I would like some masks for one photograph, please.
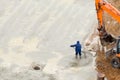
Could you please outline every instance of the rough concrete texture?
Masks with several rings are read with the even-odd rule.
[[[74,49],[70,48],[70,45],[76,43],[77,40],[79,40],[83,46],[84,41],[91,31],[92,29],[96,24],[96,14],[94,0],[0,0],[0,37],[1,35],[0,42],[0,62],[1,62],[0,75],[1,80],[96,80],[96,72],[94,68],[95,64],[93,59],[94,59],[92,55],[86,52],[87,58],[84,58],[84,55],[82,55],[82,60],[76,60],[74,54]],[[34,70],[30,68],[32,68],[37,65],[43,70]]]

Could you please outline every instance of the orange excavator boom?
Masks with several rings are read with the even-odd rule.
[[[106,12],[111,16],[117,21],[120,23],[120,11],[116,9],[116,8],[106,1],[102,0],[95,0],[95,4],[97,13],[98,25],[99,25],[98,28],[99,33],[101,42],[101,43],[104,47],[104,44],[108,42],[109,43],[116,41],[115,38],[113,38],[110,34],[109,35],[105,29],[105,27],[103,18],[104,10]]]
[[[103,0],[95,0],[95,4],[97,13],[98,25],[99,25],[98,28],[100,39],[102,45],[105,46],[110,44],[108,43],[116,42],[117,47],[116,45],[116,51],[113,50],[113,48],[105,53],[107,54],[105,55],[108,55],[108,53],[113,55],[114,52],[116,55],[111,61],[111,65],[115,68],[119,68],[120,70],[120,35],[118,39],[113,38],[110,34],[108,34],[105,28],[103,17],[103,15],[104,11],[105,11],[117,21],[120,23],[120,11],[118,10],[109,3]]]
[[[103,0],[96,0],[95,4],[96,4],[97,17],[99,22],[100,27],[101,26],[105,23],[103,23],[103,15],[104,11],[105,11],[116,20],[120,23],[120,11],[118,10],[113,6],[109,3]]]

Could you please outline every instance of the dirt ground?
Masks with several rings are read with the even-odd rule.
[[[105,74],[108,80],[120,80],[120,69],[116,69],[112,68],[111,64],[110,63],[111,60],[113,56],[111,57],[108,58],[110,59],[106,59],[104,51],[98,51],[97,53],[97,57],[96,61],[97,69],[98,71]],[[109,33],[111,34],[115,37],[120,36],[120,24],[116,21],[110,16],[109,16],[106,12],[104,16],[106,29],[108,32]],[[120,10],[120,6],[119,3],[120,5],[120,0],[108,0],[108,2],[109,2],[119,10]]]

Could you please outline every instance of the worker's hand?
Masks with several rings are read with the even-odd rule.
[[[70,45],[70,47],[75,47],[72,45]]]

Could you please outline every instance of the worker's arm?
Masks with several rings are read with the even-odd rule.
[[[74,45],[70,45],[70,47],[75,47],[76,45],[75,43]]]

